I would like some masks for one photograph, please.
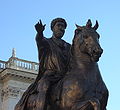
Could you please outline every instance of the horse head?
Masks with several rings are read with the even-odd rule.
[[[96,31],[98,27],[99,26],[97,20],[95,25],[93,28],[92,25],[91,20],[89,19],[86,24],[86,26],[80,26],[76,24],[77,30],[76,28],[73,41],[72,48],[72,54],[76,56],[77,57],[81,57],[82,59],[85,58],[83,59],[87,58],[87,60],[91,62],[95,62],[99,61],[99,57],[100,59],[102,52],[103,54],[103,49],[101,47],[99,43],[99,40],[100,36]]]

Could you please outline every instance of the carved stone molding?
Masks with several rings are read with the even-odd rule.
[[[32,82],[34,81],[37,75],[37,73],[34,73],[22,71],[9,68],[5,69],[0,75],[0,80],[2,81],[6,79],[8,76],[10,79],[14,77],[16,79],[18,79],[22,81],[23,80],[29,81]]]
[[[5,88],[2,90],[2,99],[4,100],[10,97],[16,98],[19,97],[20,92],[20,88],[9,86]]]

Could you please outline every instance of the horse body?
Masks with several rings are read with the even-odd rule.
[[[90,20],[89,19],[86,25],[87,26],[79,27],[81,26],[77,26],[77,28],[75,31],[75,35],[74,37],[72,46],[71,51],[72,56],[71,57],[70,68],[71,66],[70,71],[67,72],[63,80],[62,90],[60,98],[60,103],[59,101],[57,109],[54,110],[106,110],[106,108],[108,97],[108,91],[101,76],[98,66],[97,62],[98,62],[101,55],[103,51],[99,43],[99,35],[96,31],[98,23],[96,21],[96,25],[92,28],[91,25],[92,25]]]
[[[81,68],[80,66],[75,68],[68,73],[69,74],[65,76],[63,83],[63,88],[61,96],[61,104],[62,108],[66,109],[79,110],[94,110],[95,106],[97,110],[105,110],[105,106],[107,105],[104,105],[104,108],[104,109],[102,109],[103,107],[99,107],[104,104],[107,104],[106,103],[107,99],[103,100],[107,94],[107,90],[105,85],[104,84],[100,75],[99,69],[98,68],[97,63],[92,64],[87,62],[80,62]],[[84,68],[83,67],[83,66],[87,66],[87,70]]]

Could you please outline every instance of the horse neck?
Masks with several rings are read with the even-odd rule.
[[[87,55],[79,51],[80,52],[76,51],[78,52],[73,52],[71,59],[71,63],[70,64],[73,69],[79,69],[86,70],[98,68],[98,66],[97,62],[91,62],[90,57]]]

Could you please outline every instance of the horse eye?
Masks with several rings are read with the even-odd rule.
[[[89,37],[87,35],[83,37],[87,39]]]
[[[75,34],[78,34],[82,31],[80,29],[76,29],[75,32]]]

